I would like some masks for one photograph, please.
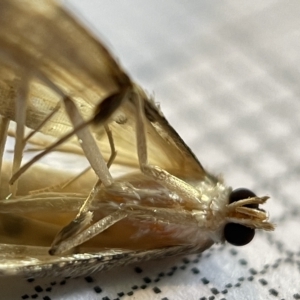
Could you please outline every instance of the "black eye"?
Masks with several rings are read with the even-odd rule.
[[[229,199],[229,203],[232,203],[241,200],[249,198],[256,197],[256,196],[252,191],[245,188],[241,188],[233,190],[231,194]],[[258,204],[249,204],[251,205],[246,205],[246,207],[254,208],[258,208]]]
[[[242,246],[248,244],[253,238],[255,234],[255,230],[246,226],[240,224],[234,223],[229,223],[225,225],[224,232],[225,239],[230,243],[236,246]],[[240,188],[233,191],[232,192],[229,199],[229,203],[231,203],[256,196],[253,192],[249,190],[244,188]],[[244,205],[247,207],[254,208],[258,209],[258,205],[252,204],[248,205]]]
[[[242,246],[248,244],[253,238],[255,234],[255,230],[253,229],[240,224],[234,223],[228,223],[227,225],[226,223],[224,230],[224,234],[226,241],[233,245],[238,246]]]

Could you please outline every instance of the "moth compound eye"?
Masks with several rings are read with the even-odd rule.
[[[228,223],[227,225],[226,223],[224,230],[224,234],[226,241],[233,245],[238,246],[242,246],[248,244],[253,238],[255,234],[255,230],[253,229],[240,224],[234,223]]]
[[[224,234],[226,241],[233,245],[238,246],[242,246],[248,244],[253,238],[255,234],[255,230],[253,229],[237,223],[228,223],[227,225],[226,223],[224,230]],[[240,189],[233,190],[229,198],[229,203],[232,203],[241,200],[251,198],[256,196],[253,192],[245,188],[238,188]],[[248,207],[258,209],[258,205],[256,204],[251,204],[247,205],[244,206]]]
[[[252,191],[245,188],[241,188],[233,190],[229,198],[229,203],[232,203],[241,200],[249,198],[256,197],[256,196]],[[244,205],[247,207],[254,208],[258,208],[258,205],[256,204],[251,204],[249,205]]]

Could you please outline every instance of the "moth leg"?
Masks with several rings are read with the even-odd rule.
[[[89,225],[91,222],[93,217],[93,213],[89,209],[93,200],[94,200],[96,195],[98,194],[101,187],[102,183],[100,179],[98,179],[88,196],[82,205],[79,211],[74,220],[73,220],[60,231],[56,236],[51,246],[49,253],[51,254],[55,254],[57,248],[62,247],[59,245],[64,244],[70,245],[73,243],[68,243],[67,241],[75,239],[75,235],[82,231],[82,229]],[[107,164],[107,168],[109,169],[115,158],[117,154],[114,143],[112,133],[107,124],[104,127],[107,135],[111,150],[111,154]]]
[[[59,109],[61,105],[58,103],[52,112],[41,122],[36,129],[31,132],[24,138],[23,139],[24,135],[25,121],[22,119],[24,118],[16,117],[16,120],[18,120],[17,125],[17,131],[15,135],[16,142],[14,152],[15,156],[20,157],[22,158],[20,159],[16,159],[16,163],[14,160],[13,169],[13,174],[20,169],[21,162],[24,151],[24,148],[26,144],[34,134],[38,132],[51,118]],[[14,196],[17,190],[17,182],[13,183],[10,188],[11,190],[11,194]],[[26,118],[26,107],[24,107],[23,100],[22,103],[21,107],[22,109],[25,113],[25,120]],[[17,108],[16,110],[16,115],[20,115],[21,114],[17,112],[18,110]],[[19,105],[20,104],[15,105],[18,107]],[[18,127],[22,127],[19,130]],[[20,119],[21,121],[22,124],[20,124]],[[17,100],[20,101],[22,100]]]
[[[86,126],[87,124],[88,123],[83,123],[73,130],[64,136],[54,143],[48,146],[45,150],[38,154],[29,161],[22,166],[18,171],[13,174],[9,182],[10,186],[11,185],[24,173],[35,163],[47,154],[54,150],[57,147],[61,145],[73,136],[76,132],[78,130]]]
[[[91,191],[89,195],[81,207],[74,221],[83,219],[85,214],[87,214],[91,204],[95,197],[99,192],[102,182],[99,178]],[[104,128],[107,136],[111,151],[109,159],[107,163],[107,168],[108,170],[111,166],[117,155],[117,151],[116,151],[112,133],[108,125],[104,125]]]
[[[15,185],[15,183],[24,172],[32,165],[46,154],[52,150],[55,146],[49,150],[48,151],[44,151],[39,154],[21,167],[20,168],[21,160],[18,167],[17,169],[17,167],[13,169],[12,176],[9,182],[12,190]],[[62,104],[58,103],[52,112],[45,118],[41,124],[26,137],[23,139],[24,134],[24,130],[23,128],[22,140],[18,143],[21,145],[22,149],[22,156],[24,151],[24,147],[26,144],[34,134],[38,132],[38,130],[42,128],[51,118],[59,109],[61,105]],[[20,133],[18,133],[18,129],[15,135],[14,134],[16,141],[20,140],[19,139]],[[17,128],[18,128],[20,121],[20,119],[15,118],[18,120],[17,124]],[[26,112],[26,107],[22,107],[23,112]],[[16,152],[16,146],[14,152],[15,154]],[[18,103],[16,106],[18,107]]]
[[[116,151],[113,137],[112,132],[108,125],[104,125],[104,126],[108,139],[110,145],[111,153],[109,160],[108,161],[107,166],[109,169],[115,159],[117,154],[117,151]]]
[[[106,163],[98,147],[96,142],[91,133],[88,127],[89,121],[85,122],[79,112],[72,100],[69,97],[65,96],[63,100],[68,115],[74,128],[71,132],[67,134],[59,140],[48,147],[42,152],[38,154],[32,159],[21,167],[18,171],[14,173],[10,180],[11,185],[31,166],[36,162],[43,157],[48,153],[52,151],[58,146],[65,142],[75,134],[76,134],[81,144],[82,149],[91,166],[104,185],[105,186],[109,186],[113,183],[113,179],[106,165]]]
[[[141,172],[175,193],[182,198],[193,203],[201,204],[200,200],[201,194],[199,194],[199,191],[189,184],[182,180],[172,175],[163,169],[158,166],[152,165],[148,163],[147,149],[146,132],[145,127],[144,100],[138,90],[136,88],[133,98],[136,104],[137,115],[136,118],[136,131],[137,147],[137,151],[139,162]]]
[[[76,219],[78,218],[81,219],[83,214],[87,213],[93,200],[98,193],[102,184],[101,180],[99,178],[90,193],[90,194],[81,207]],[[117,154],[114,143],[112,133],[108,125],[105,125],[104,127],[108,138],[111,150],[111,154],[109,159],[107,163],[108,170],[111,166]]]
[[[46,189],[32,191],[30,194],[34,194],[47,191],[60,190],[60,191],[66,188],[74,182],[86,174],[91,168],[89,165],[88,167],[84,169],[84,170],[74,177],[64,182],[57,185],[45,188]],[[104,127],[107,134],[107,135],[111,150],[111,154],[107,164],[107,166],[109,169],[114,160],[117,154],[114,143],[112,133],[108,125],[105,125]],[[82,205],[85,206],[89,206],[87,201]]]
[[[75,132],[80,142],[82,148],[88,161],[98,177],[102,182],[104,186],[109,186],[113,183],[113,179],[108,169],[104,158],[97,144],[88,127],[86,126]],[[69,117],[74,128],[78,127],[81,124],[85,122],[74,103],[68,96],[63,99],[65,105],[66,111]]]
[[[27,101],[29,90],[29,81],[30,75],[27,74],[27,76],[21,76],[22,80],[16,81],[16,88],[15,111],[15,119],[17,120],[16,125],[16,134],[14,150],[14,155],[12,169],[12,174],[19,170],[22,162],[23,152],[25,144],[23,139],[24,137],[26,117]],[[10,192],[12,197],[16,196],[18,182],[17,181],[10,186]],[[27,78],[26,80],[23,78]]]
[[[103,218],[86,229],[79,233],[63,241],[57,245],[55,245],[49,250],[49,254],[53,255],[62,253],[75,247],[89,240],[95,236],[99,234],[110,227],[114,224],[123,219],[127,217],[127,211],[119,210]]]
[[[81,146],[85,154],[85,155],[96,174],[103,185],[112,192],[121,195],[122,193],[129,197],[140,199],[138,194],[135,190],[133,186],[125,182],[114,182],[107,165],[94,138],[90,132],[89,128],[86,126],[79,127],[84,123],[84,121],[74,103],[69,97],[65,97],[64,100],[66,110],[74,128],[79,128],[75,133],[81,142]],[[104,99],[99,106],[100,110],[96,114],[91,122],[104,126],[110,117],[124,100],[128,98],[131,93],[131,88],[126,86],[115,94]],[[111,161],[112,162],[116,153],[111,132],[106,126],[106,130],[110,145],[112,154]]]
[[[10,121],[8,118],[0,116],[0,173],[2,169],[3,157],[4,152],[7,136],[9,123]],[[1,188],[1,175],[0,177],[0,190]]]
[[[62,97],[66,111],[70,119],[74,129],[59,140],[40,153],[20,168],[15,169],[9,182],[10,186],[14,184],[22,174],[36,162],[50,152],[56,147],[65,142],[75,134],[76,134],[79,140],[84,142],[81,143],[82,149],[90,164],[93,169],[102,182],[104,186],[110,186],[113,182],[112,177],[107,167],[103,157],[88,127],[93,122],[95,122],[94,118],[88,121],[83,120],[83,119],[72,100],[54,83],[46,76],[42,73],[38,73],[38,77],[50,88],[55,92]],[[103,126],[110,116],[119,106],[126,97],[127,96],[130,84],[129,78],[124,75],[124,82],[120,82],[121,86],[119,92],[104,99],[100,105],[101,113],[95,116],[101,116],[99,123]],[[24,113],[27,111],[23,109]]]

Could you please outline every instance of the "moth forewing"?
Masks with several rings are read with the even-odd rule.
[[[68,94],[78,97],[82,96],[88,104],[88,102],[94,103],[98,102],[100,97],[118,91],[123,79],[123,74],[120,68],[107,52],[107,50],[81,26],[57,3],[51,0],[34,2],[27,0],[23,1],[15,0],[10,1],[4,0],[0,4],[0,24],[2,29],[0,35],[1,49],[5,56],[10,58],[24,68],[29,69],[34,72],[43,73]],[[19,22],[15,22],[16,18]]]
[[[151,97],[128,77],[102,44],[98,41],[58,4],[50,0],[33,1],[1,0],[0,7],[0,112],[3,118],[1,131],[2,147],[6,136],[8,120],[16,121],[20,128],[14,134],[19,142],[16,147],[17,163],[29,144],[42,151],[11,174],[11,165],[5,163],[1,171],[2,183],[0,209],[0,245],[1,249],[0,274],[24,274],[28,276],[62,275],[67,276],[78,275],[132,262],[170,255],[203,251],[214,243],[228,241],[237,245],[246,244],[252,239],[256,228],[272,230],[266,214],[257,207],[266,201],[246,189],[234,191],[224,185],[222,181],[206,172],[188,147],[169,124]],[[38,164],[38,160],[53,150],[65,152],[61,154],[62,165],[67,154],[76,153],[83,159],[87,159],[93,171],[77,173],[58,170],[50,166],[46,167]],[[18,189],[8,198],[9,183],[18,182]],[[23,132],[25,125],[32,130],[27,140]],[[18,93],[24,96],[17,98]]]

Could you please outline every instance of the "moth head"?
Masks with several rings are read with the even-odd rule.
[[[268,221],[268,217],[267,213],[263,210],[259,208],[259,204],[263,204],[267,201],[268,197],[257,197],[253,192],[249,190],[244,188],[240,188],[232,191],[229,197],[229,202],[227,206],[227,219],[228,223],[224,226],[224,236],[226,241],[234,245],[238,246],[242,246],[248,244],[253,238],[255,234],[255,229],[274,230],[274,225]]]

